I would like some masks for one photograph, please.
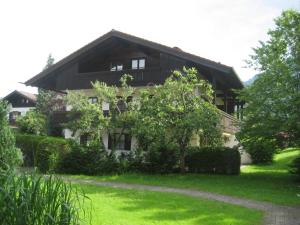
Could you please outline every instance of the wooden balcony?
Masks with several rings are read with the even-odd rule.
[[[234,134],[240,130],[240,120],[239,120],[233,116],[221,110],[219,110],[219,111],[221,115],[221,123],[222,131],[225,133]]]
[[[82,89],[84,85],[84,88],[90,88],[90,81],[96,81],[96,80],[107,83],[109,85],[120,85],[119,79],[123,76],[121,75],[128,74],[132,75],[134,79],[130,83],[130,85],[135,86],[145,86],[151,84],[160,84],[164,82],[166,78],[166,76],[161,69],[162,68],[154,68],[152,69],[129,70],[115,71],[102,71],[98,72],[80,73],[76,74],[76,78],[77,82],[79,82],[81,89]]]

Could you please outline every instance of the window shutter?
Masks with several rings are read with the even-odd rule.
[[[125,150],[131,150],[131,135],[127,134],[125,134]]]

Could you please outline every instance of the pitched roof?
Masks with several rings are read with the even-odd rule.
[[[110,38],[115,37],[144,46],[154,49],[158,51],[166,53],[183,59],[188,60],[201,65],[206,66],[225,73],[233,75],[237,80],[241,87],[243,87],[243,83],[240,79],[236,73],[233,68],[217,62],[192,54],[182,51],[180,48],[176,47],[173,48],[141,38],[125,33],[116,30],[112,30],[76,51],[71,54],[50,67],[25,82],[26,85],[31,85],[38,80],[48,75],[57,69],[74,60],[84,53],[95,47],[106,40]]]
[[[22,91],[16,90],[12,92],[3,98],[3,99],[7,99],[11,96],[15,94],[20,95],[32,101],[32,102],[36,102],[37,100],[37,95],[35,94],[30,93]]]

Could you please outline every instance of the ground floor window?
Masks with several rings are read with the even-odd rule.
[[[116,150],[131,150],[131,135],[127,134],[122,134],[116,133],[114,134],[110,134],[108,140],[108,149],[112,149],[112,146],[114,142],[115,144]]]

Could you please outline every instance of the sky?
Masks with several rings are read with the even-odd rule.
[[[274,23],[273,19],[279,16],[283,10],[292,8],[300,10],[300,0],[177,0],[151,0],[147,1],[137,0],[112,0],[98,1],[86,0],[82,1],[72,0],[6,0],[0,0],[0,97],[4,97],[15,89],[36,93],[36,88],[27,87],[21,83],[38,74],[46,64],[47,57],[51,53],[56,62],[109,31],[114,29],[156,42],[172,47],[176,46],[187,52],[234,67],[242,81],[246,81],[258,72],[246,67],[245,60],[249,59],[249,55],[253,53],[252,48],[258,46],[258,40],[267,41],[267,30],[274,28]]]

